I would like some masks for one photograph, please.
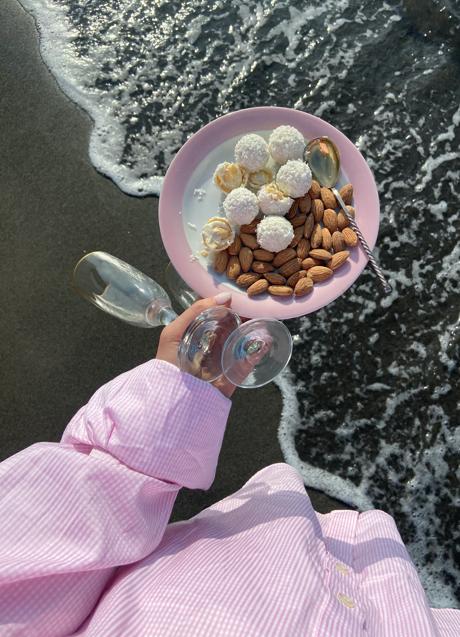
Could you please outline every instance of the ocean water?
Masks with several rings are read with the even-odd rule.
[[[159,193],[163,173],[180,145],[196,130],[220,114],[244,107],[267,104],[293,107],[319,115],[341,129],[358,146],[374,172],[381,200],[382,219],[376,255],[395,288],[391,296],[381,298],[372,272],[366,271],[344,296],[315,315],[288,322],[295,337],[294,355],[288,371],[278,380],[285,404],[278,435],[285,458],[302,473],[305,482],[361,509],[377,506],[393,514],[434,606],[460,606],[459,382],[460,324],[460,179],[460,5],[459,1],[417,0],[390,1],[370,0],[229,0],[225,1],[101,0],[21,0],[22,5],[35,16],[41,36],[41,54],[65,93],[91,115],[95,123],[88,152],[96,168],[113,179],[127,193],[138,195]]]

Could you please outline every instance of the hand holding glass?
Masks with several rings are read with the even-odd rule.
[[[228,307],[216,306],[202,312],[188,327],[180,343],[178,355],[180,369],[210,383],[223,375],[230,382],[240,387],[251,388],[261,387],[275,378],[285,367],[290,359],[292,351],[292,339],[289,331],[282,322],[272,319],[255,319],[242,323],[240,317]],[[78,262],[73,273],[73,284],[77,292],[104,311],[134,326],[149,328],[168,324],[177,318],[168,295],[159,284],[143,273],[112,255],[100,251],[89,253]],[[167,277],[180,304],[184,307],[197,299],[195,292],[190,291],[174,270],[170,270]]]

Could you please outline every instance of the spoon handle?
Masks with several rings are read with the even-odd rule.
[[[336,188],[332,188],[333,192],[352,228],[357,235],[369,260],[369,264],[376,274],[380,282],[385,293],[388,294],[393,290],[391,286],[386,279],[381,269],[377,263],[367,242],[358,226],[353,218],[349,213],[343,200]]]

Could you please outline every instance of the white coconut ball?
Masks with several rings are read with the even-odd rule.
[[[283,125],[276,128],[271,134],[269,140],[269,151],[274,160],[280,164],[284,164],[289,160],[302,159],[305,147],[305,141],[303,135],[293,126]]]
[[[286,218],[279,216],[268,216],[261,220],[257,227],[257,239],[259,244],[262,248],[271,252],[278,252],[287,248],[294,238],[294,232],[292,224]]]
[[[249,171],[254,172],[258,171],[265,167],[269,159],[269,155],[268,146],[265,140],[260,136],[256,134],[249,134],[242,137],[237,143],[235,147],[235,159],[238,164]]]
[[[293,198],[302,197],[307,193],[311,186],[312,180],[312,174],[308,165],[302,161],[296,160],[290,160],[280,168],[276,177],[276,184],[286,195]]]
[[[223,203],[224,210],[229,221],[237,225],[248,224],[252,222],[259,213],[259,209],[257,197],[255,194],[246,188],[242,187],[238,187],[230,192],[225,199]]]
[[[286,196],[277,186],[275,183],[270,183],[261,188],[258,193],[258,201],[261,212],[267,215],[279,215],[284,216],[289,210],[293,202],[291,198]]]

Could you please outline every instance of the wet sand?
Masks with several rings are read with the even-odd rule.
[[[0,242],[2,311],[0,315],[1,346],[0,455],[5,458],[31,444],[41,441],[57,441],[70,418],[100,385],[154,355],[159,331],[141,330],[120,323],[79,299],[70,289],[69,282],[73,265],[86,252],[99,249],[115,254],[162,282],[167,259],[159,234],[156,198],[139,199],[125,195],[110,181],[95,171],[88,158],[89,118],[62,94],[39,56],[38,38],[33,19],[13,0],[6,0],[0,6],[0,75],[2,79],[0,131],[0,154],[1,223]],[[181,490],[172,519],[184,519],[236,490],[257,471],[272,463],[284,461],[276,438],[282,404],[278,388],[272,384],[254,392],[237,391],[221,454],[214,484],[208,492]],[[321,512],[345,506],[316,491],[309,491],[315,508]]]

